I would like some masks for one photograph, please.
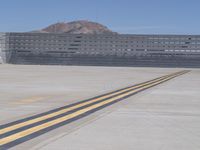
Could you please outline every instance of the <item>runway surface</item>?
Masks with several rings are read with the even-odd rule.
[[[34,116],[6,124],[0,126],[0,149],[7,149],[29,140],[47,132],[54,129],[67,124],[71,122],[84,117],[101,109],[105,107],[113,104],[128,97],[132,96],[132,95],[149,88],[167,81],[171,79],[186,73],[189,71],[182,71],[178,72],[158,78],[133,86],[124,88],[107,94],[83,101],[56,109]]]

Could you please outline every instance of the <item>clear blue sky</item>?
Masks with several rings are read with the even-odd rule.
[[[103,24],[107,26],[111,29],[118,32],[123,33],[139,33],[143,34],[147,33],[164,34],[200,34],[200,0],[0,0],[0,17],[1,21],[0,26],[0,32],[11,31],[19,32],[22,31],[28,31],[42,28],[50,24],[63,21],[83,20],[87,20],[96,21]]]

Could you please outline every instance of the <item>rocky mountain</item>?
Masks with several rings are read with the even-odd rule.
[[[43,29],[35,31],[33,32],[50,33],[61,33],[78,34],[117,34],[117,33],[112,31],[105,26],[101,24],[94,22],[83,20],[79,21],[75,21],[66,23],[67,22],[61,22],[54,24],[51,25]]]

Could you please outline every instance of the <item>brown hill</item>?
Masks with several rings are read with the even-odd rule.
[[[105,26],[98,23],[84,20],[80,20],[82,21],[76,21],[65,23],[66,22],[61,22],[54,24],[51,25],[41,30],[35,31],[33,32],[50,33],[62,33],[79,34],[115,34],[117,33],[110,30]]]

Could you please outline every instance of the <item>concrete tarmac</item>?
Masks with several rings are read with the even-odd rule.
[[[195,150],[200,148],[200,116],[200,92],[200,81],[199,77],[200,73],[199,69],[193,70],[189,73],[142,92],[114,105],[104,109],[78,121],[62,127],[15,147],[12,149],[58,149],[77,150],[81,149],[86,150],[98,150],[125,149],[130,150],[134,149],[141,150],[152,149],[175,150],[180,149],[182,150],[191,149]],[[72,103],[111,91],[148,80],[167,74],[178,71],[183,69],[140,68],[90,67],[54,66],[28,66],[0,65],[0,115],[1,113],[0,121],[1,125],[24,117],[43,112],[47,110]]]

